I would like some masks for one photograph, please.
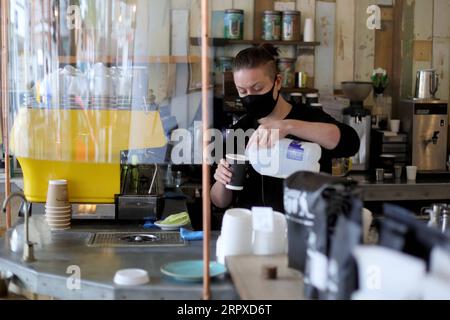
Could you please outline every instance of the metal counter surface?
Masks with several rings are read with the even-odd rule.
[[[407,181],[406,179],[398,181],[394,180],[386,180],[382,182],[375,182],[369,175],[361,174],[352,174],[347,178],[359,183],[363,191],[364,201],[409,201],[432,200],[439,200],[450,199],[450,180],[443,178],[441,179],[437,178],[432,180],[428,179],[413,181]]]
[[[0,272],[4,274],[13,273],[12,281],[15,285],[35,294],[53,297],[57,299],[89,299],[93,300],[106,299],[135,299],[158,300],[162,299],[185,300],[193,300],[202,299],[202,283],[190,283],[177,281],[162,274],[160,268],[166,263],[185,260],[197,260],[202,259],[202,241],[190,242],[184,247],[126,248],[114,248],[88,247],[87,242],[91,234],[97,232],[142,232],[161,231],[144,229],[143,224],[123,222],[118,223],[103,221],[72,221],[72,230],[60,232],[48,232],[46,237],[41,239],[42,243],[35,247],[35,256],[37,261],[30,264],[22,263],[22,254],[12,252],[10,240],[13,229],[9,230],[0,241]],[[118,286],[113,281],[116,271],[127,268],[140,268],[145,270],[149,273],[150,281],[148,285],[129,287]],[[240,298],[228,274],[211,282],[211,298],[224,300]],[[166,201],[163,217],[186,210],[185,200],[172,200]],[[33,204],[31,223],[36,225],[43,224],[44,212],[43,204]],[[80,289],[70,289],[73,284],[73,271],[67,269],[74,266],[80,270]],[[213,232],[211,242],[211,260],[215,260],[216,241],[218,233]],[[16,226],[23,229],[23,218],[18,218]],[[17,214],[18,207],[14,206],[13,215]],[[33,226],[29,226],[32,235]]]
[[[35,250],[36,262],[26,264],[22,262],[20,253],[15,253],[10,250],[10,240],[11,230],[0,241],[0,270],[5,273],[10,272],[14,275],[13,280],[15,284],[33,293],[54,297],[58,299],[139,299],[158,300],[162,299],[189,300],[202,299],[202,283],[191,283],[178,281],[165,276],[160,271],[161,266],[170,262],[185,260],[195,260],[202,259],[202,241],[188,243],[186,247],[126,248],[103,248],[89,247],[85,244],[91,232],[137,232],[150,231],[136,226],[80,226],[74,225],[70,231],[52,232],[46,244]],[[116,285],[113,281],[116,271],[127,268],[140,268],[148,271],[150,278],[150,283],[142,286],[126,287]],[[238,295],[228,275],[212,280],[211,290],[213,299],[237,299]],[[81,281],[79,290],[70,288],[74,284],[72,273],[67,269],[71,267],[79,268]],[[215,255],[215,240],[218,234],[213,234],[211,256],[213,261]]]

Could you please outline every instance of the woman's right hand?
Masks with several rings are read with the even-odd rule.
[[[214,175],[214,179],[225,186],[231,182],[231,179],[233,175],[230,169],[230,165],[226,160],[222,159],[219,164]]]

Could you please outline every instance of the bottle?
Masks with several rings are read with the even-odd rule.
[[[165,182],[167,187],[169,187],[169,188],[174,186],[174,179],[173,175],[172,166],[171,164],[168,164],[165,178]]]
[[[256,171],[262,175],[285,179],[294,173],[299,171],[320,172],[320,166],[319,161],[321,158],[321,147],[317,144],[304,142],[288,139],[281,139],[271,148],[261,148],[254,144],[247,149],[247,156],[251,164]]]

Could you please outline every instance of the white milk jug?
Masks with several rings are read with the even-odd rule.
[[[247,156],[254,169],[263,176],[270,176],[285,179],[294,173],[299,171],[320,172],[320,166],[319,162],[322,154],[319,144],[303,142],[289,139],[281,139],[271,148],[261,148],[255,144],[254,144],[247,149]]]

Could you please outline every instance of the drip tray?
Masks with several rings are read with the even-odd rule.
[[[186,242],[180,236],[179,232],[158,232],[144,233],[110,232],[91,233],[86,246],[91,247],[172,247],[185,246]]]

